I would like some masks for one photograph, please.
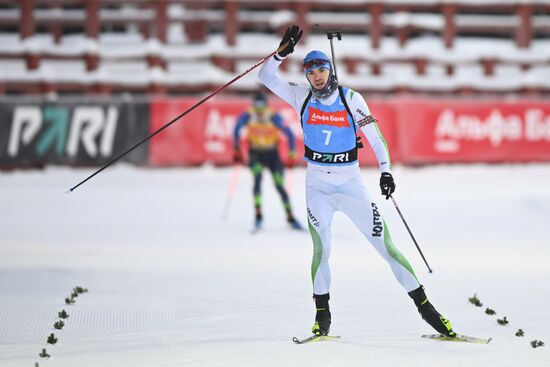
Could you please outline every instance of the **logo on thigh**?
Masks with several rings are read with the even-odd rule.
[[[375,237],[381,237],[381,234],[383,230],[383,222],[382,222],[380,217],[381,217],[376,204],[375,203],[371,203],[371,205],[373,209],[373,219],[372,236]]]
[[[308,211],[308,216],[312,225],[316,226],[314,227],[319,227],[320,225],[320,223],[319,222],[311,212],[308,206],[307,213]]]

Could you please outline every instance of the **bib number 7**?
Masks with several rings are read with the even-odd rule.
[[[329,145],[332,132],[331,130],[322,130],[322,133],[325,134],[326,134],[325,141],[324,145]]]

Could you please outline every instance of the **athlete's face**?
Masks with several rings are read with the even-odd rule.
[[[264,118],[267,112],[267,108],[265,107],[254,107],[254,111],[257,115],[260,120],[264,120]]]
[[[330,73],[329,69],[322,67],[320,68],[311,69],[311,70],[307,72],[306,76],[308,80],[313,87],[318,90],[324,88],[328,81],[330,74]]]

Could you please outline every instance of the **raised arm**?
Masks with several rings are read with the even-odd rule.
[[[291,83],[283,79],[279,74],[278,70],[283,59],[277,55],[265,62],[258,74],[259,78],[264,85],[279,97],[299,111],[309,91],[308,87],[304,85],[298,85],[294,83]]]

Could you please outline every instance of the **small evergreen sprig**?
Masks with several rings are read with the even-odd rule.
[[[64,309],[62,310],[58,313],[58,317],[62,319],[66,319],[69,318],[69,315]]]
[[[501,319],[497,319],[497,323],[500,325],[504,325],[503,326],[508,324],[509,323],[506,316],[505,316]]]
[[[45,348],[43,348],[41,352],[40,354],[39,352],[39,356],[42,358],[49,358],[50,356],[47,352]]]
[[[530,342],[530,344],[532,347],[533,348],[541,347],[545,345],[543,341],[538,340],[534,340]]]
[[[469,302],[477,307],[482,307],[483,304],[480,301],[477,297],[477,294],[474,294],[474,296],[469,298]]]
[[[78,286],[75,286],[77,287],[73,288],[73,292],[74,292],[78,294],[87,293],[89,289]]]
[[[56,344],[58,340],[52,332],[47,339],[47,343],[52,345]]]
[[[493,309],[487,308],[486,307],[485,313],[488,315],[495,315],[496,313]]]

